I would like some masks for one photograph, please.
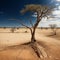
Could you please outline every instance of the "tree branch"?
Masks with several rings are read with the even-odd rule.
[[[32,35],[32,28],[29,27],[22,23],[20,23],[21,25],[29,29],[30,29]]]
[[[27,18],[29,21],[31,26],[33,27],[33,25],[32,21],[28,16]]]
[[[43,11],[43,15],[44,13],[43,17],[48,15],[53,12],[50,10],[54,9],[52,7],[44,10]]]
[[[42,18],[42,11],[40,16],[38,11],[37,13],[37,19],[35,24],[34,25],[34,29],[37,27]]]
[[[11,20],[15,20],[19,22],[20,24],[21,25],[27,28],[31,31],[31,35],[32,33],[32,28],[31,28],[23,23],[20,19],[8,19]]]
[[[30,18],[30,23],[33,28],[33,24],[31,19]]]

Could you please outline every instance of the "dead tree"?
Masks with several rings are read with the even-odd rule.
[[[51,24],[49,25],[53,33],[53,35],[56,35],[56,32],[57,28],[56,30],[57,25],[55,24]]]

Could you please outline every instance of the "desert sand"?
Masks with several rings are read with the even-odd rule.
[[[36,40],[40,42],[38,43],[42,46],[40,47],[44,47],[43,48],[46,52],[48,56],[48,57],[41,58],[43,59],[37,57],[37,56],[33,50],[29,45],[20,45],[26,42],[30,42],[31,41],[30,38],[31,38],[30,31],[27,29],[23,28],[17,29],[19,30],[16,29],[14,33],[11,32],[11,28],[5,28],[7,29],[1,28],[0,29],[0,60],[60,60],[60,29],[57,29],[56,33],[57,31],[57,35],[53,36],[49,36],[53,34],[53,33],[51,29],[37,29],[36,31],[36,35],[35,33],[36,37]],[[24,32],[27,30],[27,33]]]

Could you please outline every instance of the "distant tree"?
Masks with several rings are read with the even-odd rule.
[[[6,29],[6,27],[3,27],[3,29]]]
[[[49,25],[52,31],[53,31],[53,35],[57,35],[56,34],[57,27],[56,29],[57,25],[55,24],[51,24]]]
[[[28,33],[28,29],[27,29],[23,32]]]
[[[48,28],[49,27],[44,28],[47,30]]]
[[[43,27],[40,27],[40,29],[43,29]]]
[[[24,32],[27,33],[27,31]]]
[[[17,27],[17,31],[19,28],[20,27]]]
[[[29,5],[25,5],[25,9],[24,7],[20,12],[23,14],[26,14],[24,13],[29,12],[36,13],[37,18],[36,16],[36,22],[34,23],[33,24],[31,19],[30,22],[30,23],[32,27],[27,26],[21,22],[21,25],[25,26],[26,28],[30,29],[31,33],[31,42],[27,43],[24,44],[30,44],[30,45],[33,49],[39,58],[40,58],[40,53],[41,53],[38,46],[36,46],[40,44],[38,43],[37,42],[35,38],[35,33],[37,26],[38,28],[39,23],[42,19],[44,17],[48,17],[50,13],[51,15],[52,11],[53,8],[52,8],[48,6],[44,6],[36,4],[31,4]],[[43,56],[44,56],[44,55],[43,54]]]

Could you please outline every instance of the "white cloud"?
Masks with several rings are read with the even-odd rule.
[[[60,27],[60,18],[59,20],[60,16],[60,10],[54,10],[53,13],[54,17],[55,17],[57,18],[52,18],[46,19],[48,18],[43,18],[41,22],[39,23],[39,27],[49,27],[49,24],[57,24],[58,27]]]
[[[60,15],[60,10],[55,10],[54,12],[53,10],[53,15]]]
[[[59,11],[60,10],[60,6],[58,6]]]
[[[55,0],[59,2],[60,0]]]
[[[57,24],[58,27],[60,27],[60,21],[58,20],[48,20],[46,21],[42,21],[40,22],[38,27],[49,27],[49,24]]]
[[[59,6],[59,3],[57,3],[54,5]]]
[[[37,17],[37,15],[35,14],[33,15],[31,16],[33,17]]]

